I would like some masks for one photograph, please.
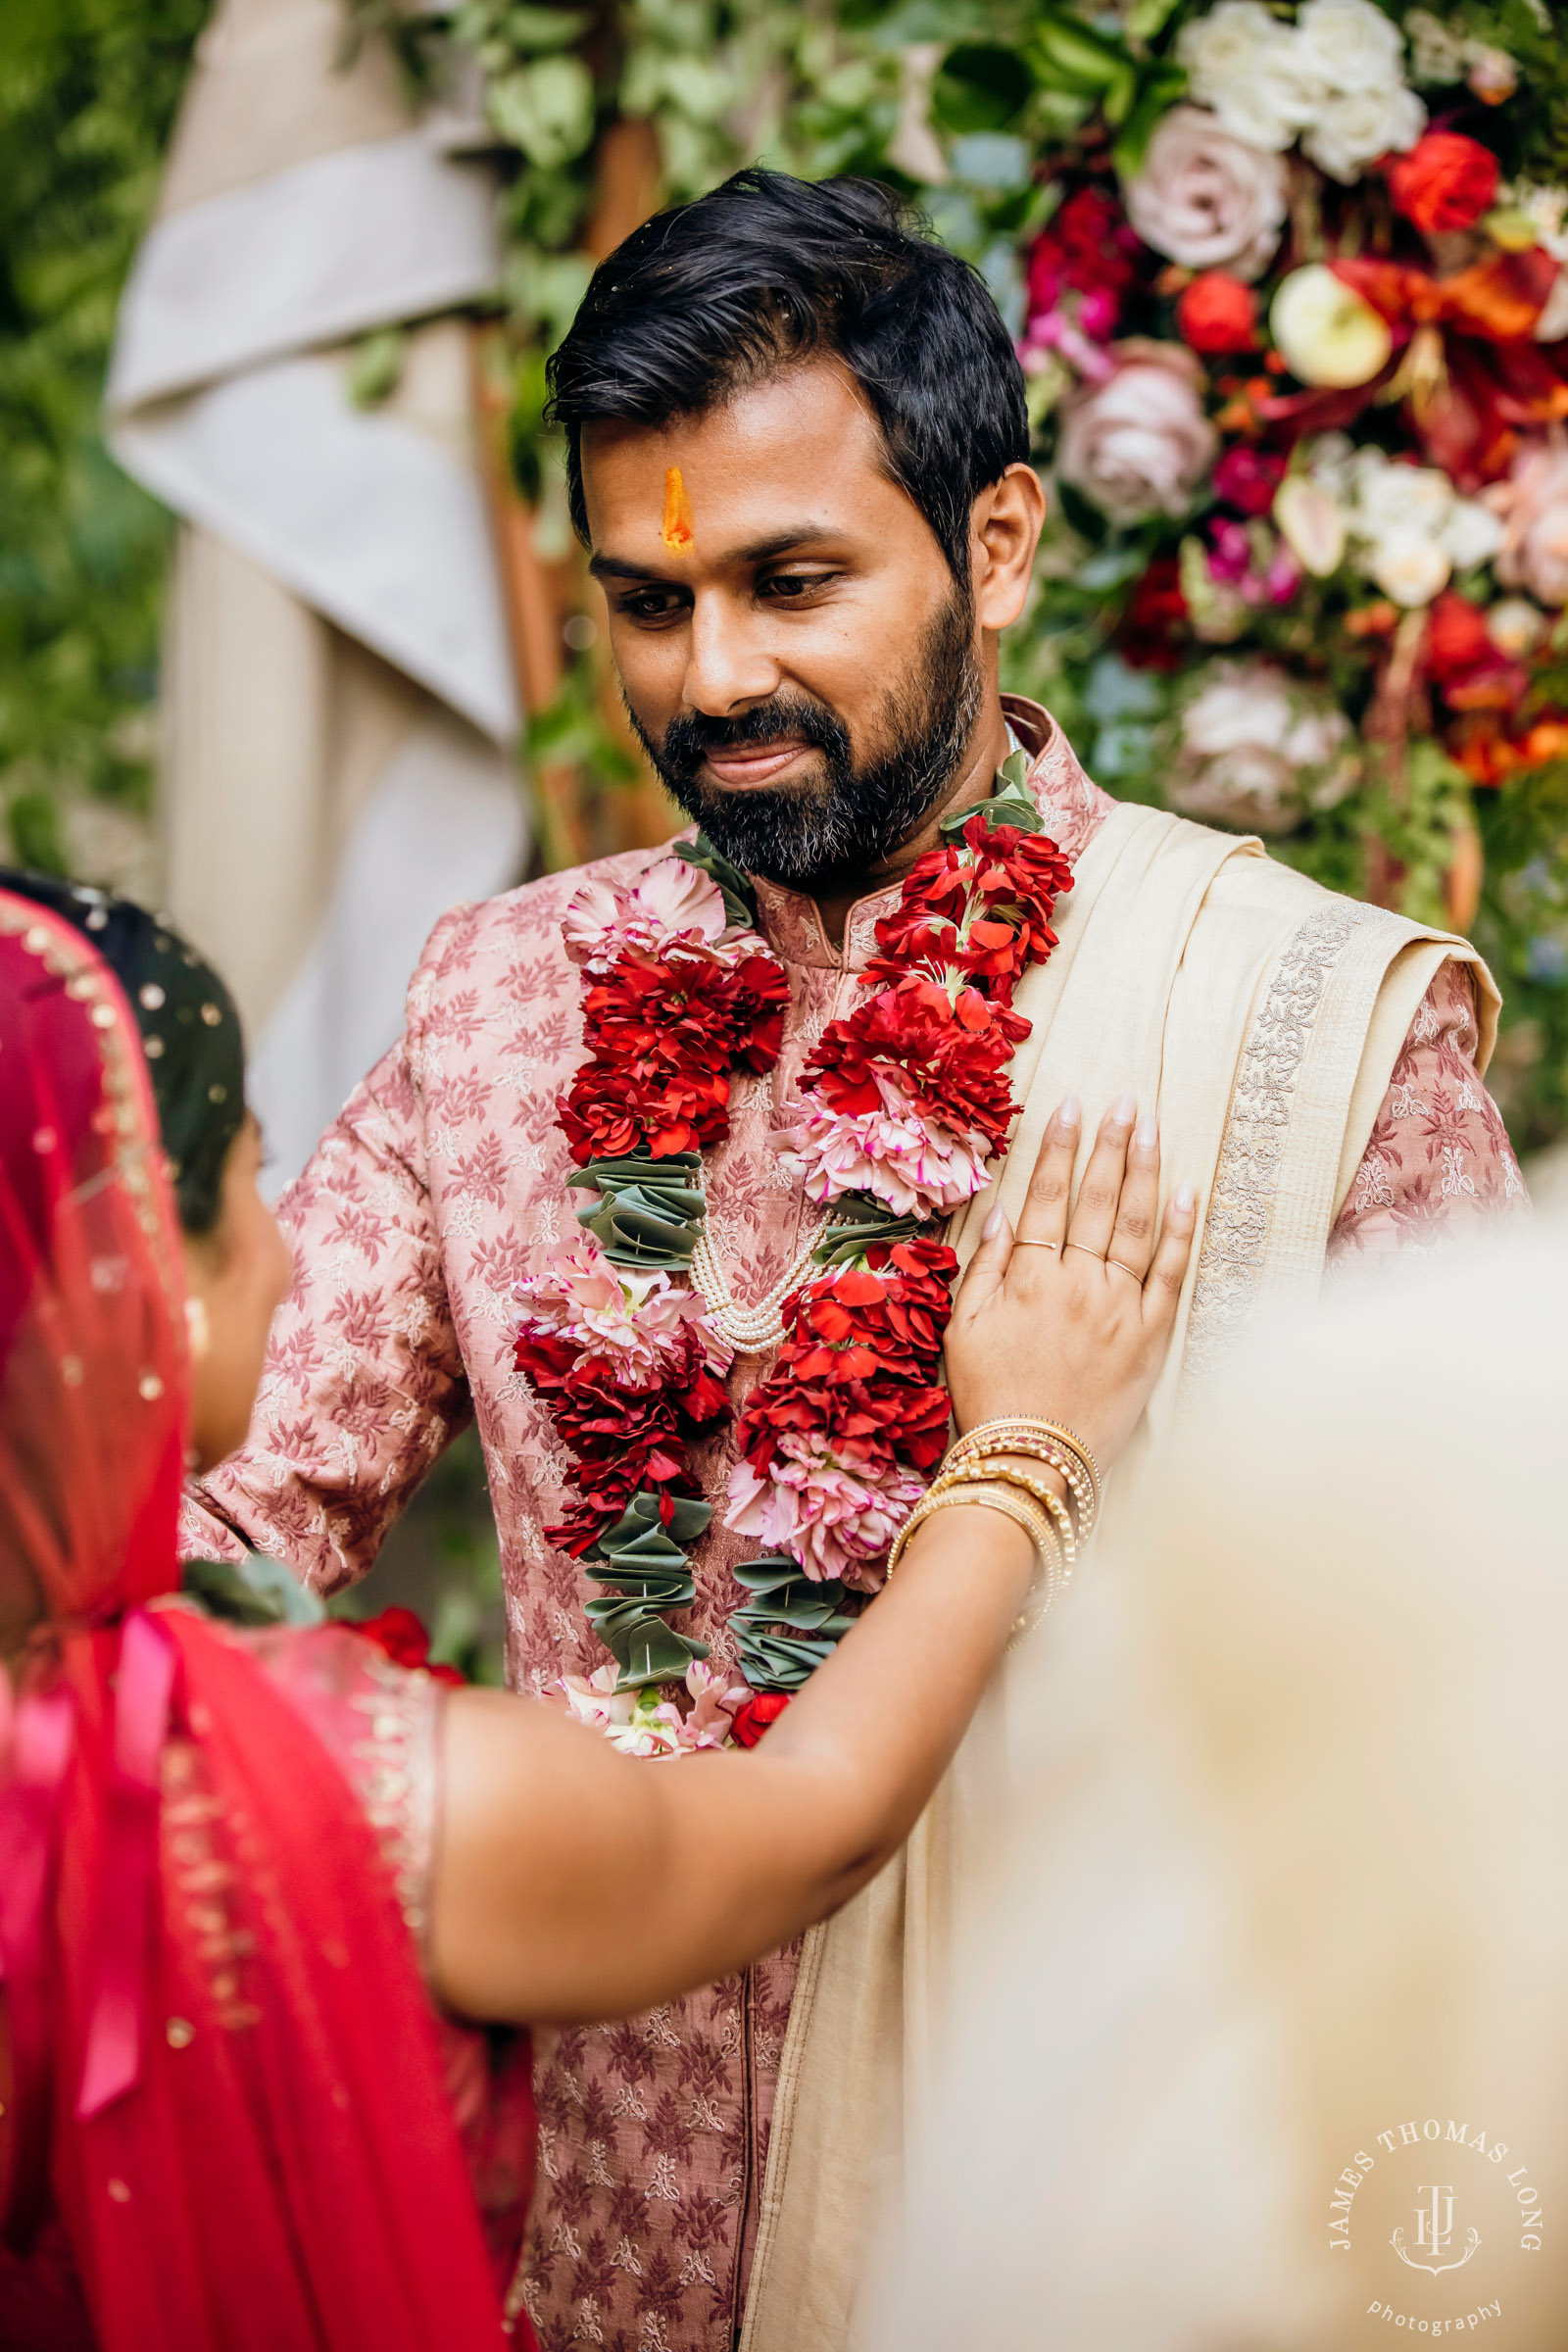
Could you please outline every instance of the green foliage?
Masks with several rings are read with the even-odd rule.
[[[145,806],[150,780],[160,593],[169,543],[168,515],[116,467],[101,440],[99,411],[119,291],[150,211],[191,43],[206,12],[204,0],[35,0],[9,8],[0,72],[0,799],[17,858],[61,871],[67,862],[59,810],[66,792],[86,790],[137,809]]]

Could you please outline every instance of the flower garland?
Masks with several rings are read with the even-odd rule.
[[[687,1462],[688,1442],[721,1426],[729,1408],[720,1381],[733,1356],[694,1294],[674,1289],[669,1270],[689,1267],[691,1245],[705,1212],[698,1152],[727,1135],[730,1076],[737,1067],[762,1073],[777,1059],[788,992],[784,972],[758,933],[745,878],[702,845],[658,861],[630,890],[591,881],[570,902],[564,929],[568,954],[583,967],[586,1057],[559,1105],[559,1119],[591,1199],[577,1213],[588,1232],[542,1276],[519,1283],[515,1356],[574,1457],[575,1499],[550,1541],[591,1563],[589,1572],[604,1589],[586,1612],[617,1664],[616,1690],[645,1690],[686,1677],[707,1647],[662,1621],[695,1597],[687,1551],[712,1516]]]
[[[711,1519],[687,1461],[688,1444],[716,1432],[729,1410],[719,1380],[734,1355],[717,1311],[670,1277],[705,1261],[701,1152],[726,1135],[731,1073],[772,1067],[781,1044],[786,978],[760,937],[747,881],[702,841],[652,866],[630,890],[593,881],[572,900],[564,928],[568,952],[583,968],[586,1056],[558,1111],[590,1200],[577,1212],[586,1234],[544,1274],[518,1284],[517,1358],[574,1457],[575,1498],[551,1540],[583,1558],[604,1592],[586,1610],[616,1663],[564,1686],[574,1711],[640,1755],[755,1739],[853,1622],[842,1608],[848,1589],[876,1590],[876,1568],[945,1447],[950,1404],[936,1374],[958,1261],[925,1227],[958,1207],[990,1182],[1017,1108],[1005,1070],[1030,1026],[1010,1003],[1019,977],[1054,950],[1053,906],[1072,877],[1024,789],[1027,756],[1015,753],[1000,771],[998,796],[944,822],[942,843],[917,860],[877,933],[861,1004],[823,1034],[805,1070],[794,1124],[777,1140],[828,1220],[782,1310],[783,1344],[773,1371],[751,1392],[741,1416],[726,1524],[772,1547],[736,1573],[749,1597],[733,1618],[746,1683],[724,1689],[700,1643],[663,1621],[695,1598],[688,1550]],[[658,1688],[680,1681],[694,1703],[686,1716]]]
[[[844,1261],[785,1302],[785,1340],[773,1372],[751,1393],[742,1414],[727,1523],[797,1560],[808,1578],[875,1590],[875,1569],[946,1446],[950,1404],[936,1375],[958,1260],[945,1244],[916,1229],[955,1210],[988,1184],[1017,1108],[1005,1070],[1030,1025],[1010,1004],[1017,980],[1057,944],[1050,922],[1055,897],[1071,886],[1071,873],[1023,790],[1026,758],[1013,754],[1003,772],[1004,796],[946,822],[943,843],[919,858],[905,880],[897,908],[876,924],[877,955],[861,978],[864,1001],[825,1032],[802,1076],[803,1115],[784,1139],[811,1200],[848,1205],[854,1218],[848,1242],[830,1225],[829,1246]]]

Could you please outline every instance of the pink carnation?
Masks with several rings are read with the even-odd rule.
[[[627,949],[662,952],[677,941],[693,946],[714,949],[725,933],[728,917],[721,890],[707,873],[678,858],[666,857],[653,863],[630,887],[596,878],[584,884],[570,901],[563,922],[563,936],[569,956],[592,972],[606,972]],[[749,931],[725,943],[726,958],[743,938],[750,953],[760,944]]]
[[[708,1322],[703,1301],[695,1293],[675,1289],[667,1273],[616,1269],[585,1236],[554,1253],[543,1274],[518,1281],[514,1287],[519,1327],[529,1339],[564,1337],[585,1353],[607,1358],[614,1368],[618,1386],[634,1388],[685,1372],[690,1361],[688,1334],[699,1340],[709,1370],[721,1375],[732,1361],[733,1349]]]
[[[799,1122],[777,1140],[790,1151],[786,1163],[804,1178],[807,1197],[820,1205],[852,1192],[870,1192],[900,1215],[950,1213],[982,1190],[987,1180],[985,1139],[975,1132],[964,1134],[942,1128],[923,1115],[890,1074],[879,1067],[872,1072],[884,1108],[867,1113],[831,1110],[814,1100],[804,1106]]]
[[[795,1557],[816,1582],[837,1578],[862,1590],[876,1590],[880,1581],[868,1571],[886,1552],[903,1522],[925,1490],[925,1480],[896,1463],[878,1477],[850,1471],[825,1450],[820,1440],[786,1433],[765,1476],[741,1459],[730,1472],[727,1527]]]
[[[754,1695],[744,1682],[729,1683],[721,1672],[697,1659],[689,1666],[684,1685],[693,1704],[684,1717],[674,1700],[660,1696],[655,1690],[616,1690],[617,1668],[611,1662],[588,1677],[564,1675],[556,1685],[573,1719],[602,1734],[620,1751],[643,1759],[662,1759],[729,1745],[735,1713]]]

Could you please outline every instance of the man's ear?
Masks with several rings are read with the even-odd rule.
[[[976,617],[983,630],[1001,632],[1017,619],[1023,608],[1046,511],[1045,494],[1035,469],[1019,461],[1008,466],[1001,478],[978,494],[972,507],[971,541]]]

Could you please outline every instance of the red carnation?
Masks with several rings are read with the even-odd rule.
[[[1408,153],[1395,160],[1387,172],[1394,207],[1426,235],[1470,228],[1495,201],[1499,175],[1496,158],[1477,141],[1457,132],[1436,130],[1425,133]]]
[[[435,1681],[447,1687],[466,1688],[466,1678],[458,1668],[445,1663],[432,1663],[428,1655],[430,1637],[418,1616],[406,1606],[390,1606],[371,1618],[349,1622],[351,1630],[368,1640],[392,1663],[407,1670],[423,1669]]]
[[[757,1745],[767,1730],[782,1714],[790,1703],[790,1694],[786,1692],[761,1692],[751,1695],[736,1712],[731,1728],[733,1738],[739,1745],[748,1749]]]
[[[1176,306],[1176,322],[1183,339],[1194,351],[1208,356],[1243,353],[1255,349],[1258,343],[1256,296],[1252,288],[1224,270],[1209,270],[1195,277],[1182,292]]]

